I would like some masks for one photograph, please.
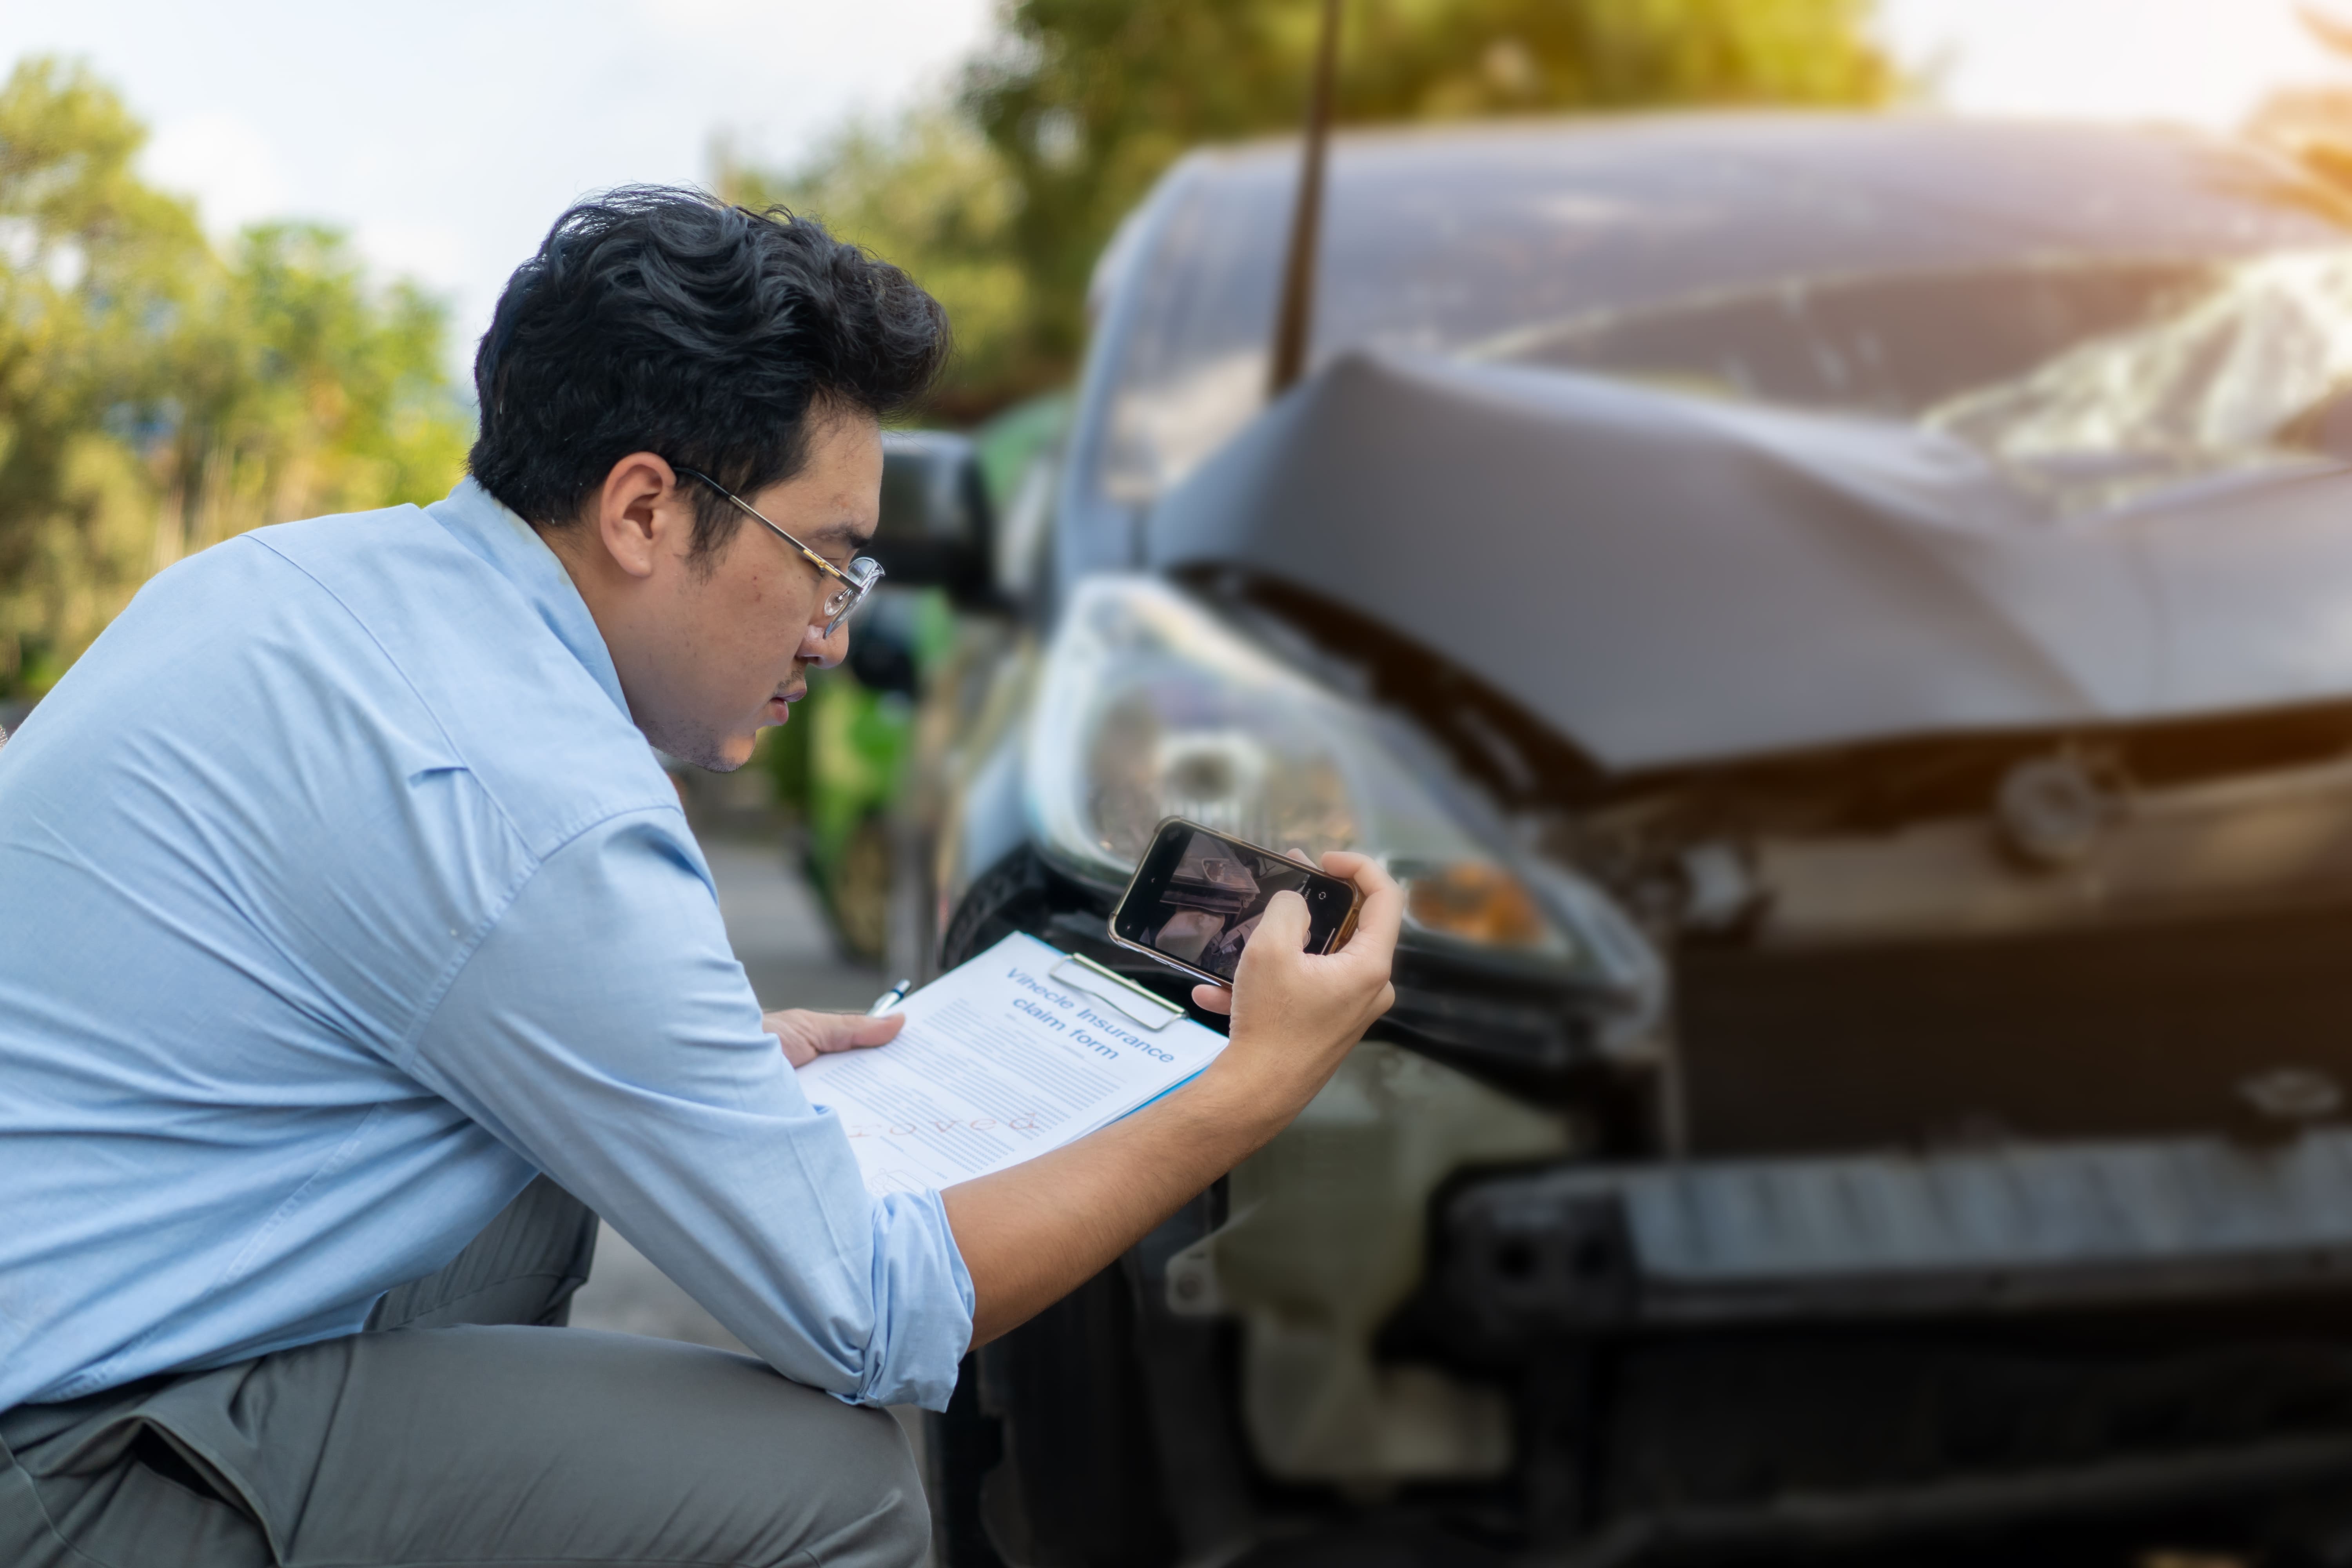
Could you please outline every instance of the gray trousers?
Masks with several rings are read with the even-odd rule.
[[[0,1564],[9,1568],[383,1568],[803,1565],[910,1568],[927,1555],[930,1521],[908,1443],[887,1413],[847,1406],[743,1356],[687,1344],[561,1328],[593,1254],[595,1216],[543,1178],[499,1216],[446,1270],[390,1293],[362,1332],[209,1371],[156,1377],[78,1400],[0,1412]]]

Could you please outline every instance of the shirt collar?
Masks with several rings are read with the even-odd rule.
[[[445,500],[424,509],[461,542],[520,590],[543,624],[598,682],[625,716],[629,711],[608,647],[566,568],[532,527],[469,477],[462,479]]]

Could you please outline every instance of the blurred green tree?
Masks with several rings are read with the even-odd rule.
[[[131,166],[145,132],[117,96],[81,67],[36,58],[20,63],[0,88],[0,694],[45,689],[152,573],[205,545],[265,521],[438,497],[461,471],[470,421],[442,367],[446,324],[441,307],[411,286],[371,289],[341,236],[311,225],[253,227],[225,258],[205,239],[192,205],[145,185]]]
[[[909,269],[946,308],[956,334],[957,357],[940,413],[951,419],[982,415],[1003,400],[1005,393],[1052,376],[1056,367],[1036,363],[1028,323],[1037,309],[1016,245],[1014,227],[1023,195],[1003,159],[952,104],[926,103],[892,121],[855,120],[834,133],[802,165],[767,172],[740,160],[724,142],[716,153],[716,187],[726,198],[757,209],[778,204],[821,217],[830,228]]]
[[[1008,0],[998,41],[967,69],[955,102],[925,104],[896,124],[854,126],[798,167],[765,174],[722,157],[719,186],[735,199],[785,202],[907,267],[948,303],[961,348],[940,413],[969,418],[1068,375],[1082,341],[1084,292],[1094,259],[1118,220],[1182,152],[1198,143],[1296,129],[1303,110],[1319,7],[1316,0]],[[1347,0],[1336,109],[1342,123],[1699,104],[1871,105],[1887,100],[1902,83],[1872,37],[1873,0]]]

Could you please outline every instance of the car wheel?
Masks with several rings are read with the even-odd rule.
[[[1080,1568],[1159,1568],[1176,1560],[1176,1542],[1163,1498],[1135,1345],[1133,1286],[1116,1265],[1022,1327],[970,1356],[946,1415],[933,1417],[930,1436],[934,1507],[946,1568],[1001,1568],[1008,1563]]]

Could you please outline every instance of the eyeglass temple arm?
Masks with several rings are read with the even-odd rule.
[[[853,588],[857,585],[856,580],[757,510],[747,502],[700,471],[684,467],[676,467],[675,470],[700,479],[738,509],[767,527],[796,550],[822,573]]]

